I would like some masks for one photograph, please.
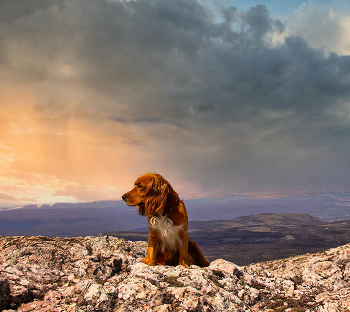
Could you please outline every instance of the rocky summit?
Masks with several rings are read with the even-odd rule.
[[[350,311],[350,244],[315,254],[311,254],[241,267],[221,259],[214,260],[207,269],[191,266],[191,268],[163,266],[150,267],[140,262],[147,252],[146,242],[133,242],[108,236],[67,238],[52,238],[37,236],[35,237],[0,237],[0,311],[53,311],[211,311],[328,311]]]

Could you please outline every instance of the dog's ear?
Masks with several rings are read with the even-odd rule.
[[[165,209],[165,212],[167,212],[167,208],[170,209],[176,205],[179,201],[179,198],[177,193],[175,192],[170,184],[168,184],[169,191],[168,194],[167,201]]]
[[[145,204],[145,209],[148,216],[162,215],[166,204],[170,189],[170,185],[163,177],[154,176],[148,186],[147,197]]]

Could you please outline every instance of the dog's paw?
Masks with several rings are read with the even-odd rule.
[[[155,262],[150,261],[149,257],[148,256],[144,258],[141,260],[141,261],[146,264],[152,266],[156,265]]]
[[[179,263],[181,265],[186,268],[189,268],[189,266],[188,262],[184,260],[180,260]]]

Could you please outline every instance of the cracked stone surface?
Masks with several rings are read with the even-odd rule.
[[[0,311],[76,311],[244,311],[316,311],[320,312],[345,311],[350,312],[350,244],[322,252],[241,267],[222,259],[215,260],[206,268],[191,266],[190,268],[165,266],[150,267],[140,262],[147,252],[147,244],[143,242],[132,242],[114,237],[103,236],[99,237],[53,238],[38,236],[34,237],[0,237]]]

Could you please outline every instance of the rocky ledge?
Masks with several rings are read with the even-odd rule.
[[[206,268],[191,266],[191,268],[163,266],[150,267],[140,262],[145,255],[147,247],[145,242],[131,242],[109,236],[77,238],[52,238],[37,236],[39,237],[0,237],[0,311],[122,311],[295,311],[350,311],[350,244],[323,252],[241,267],[221,259],[215,260]]]

